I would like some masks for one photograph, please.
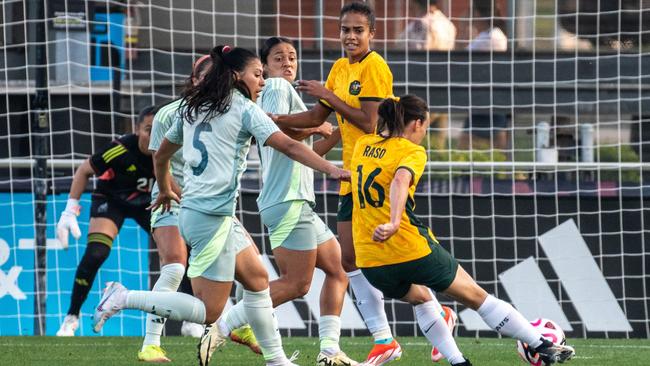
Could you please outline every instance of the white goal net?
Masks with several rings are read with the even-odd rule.
[[[557,321],[571,337],[650,337],[650,169],[650,3],[637,0],[501,0],[377,1],[369,1],[378,15],[372,49],[384,56],[394,75],[394,94],[414,93],[426,99],[431,107],[432,124],[425,142],[430,162],[416,194],[417,211],[444,245],[488,292],[513,303],[527,318],[546,317]],[[76,166],[116,137],[131,130],[139,109],[176,99],[193,61],[220,43],[256,49],[266,37],[280,35],[294,39],[299,55],[299,79],[325,80],[334,61],[343,55],[339,39],[339,10],[347,1],[303,0],[102,0],[4,0],[0,5],[0,335],[54,334],[66,314],[76,267],[85,249],[92,184],[82,196],[81,238],[64,251],[55,239],[55,226],[64,206]],[[88,319],[104,281],[117,280],[134,289],[150,289],[157,273],[157,256],[147,234],[127,219],[82,309],[81,335],[92,335]],[[260,185],[256,161],[252,161],[243,181],[237,215],[258,244],[272,279],[278,274],[255,202]],[[277,309],[281,329],[289,335],[317,335],[318,295],[324,277],[317,271],[309,295]],[[317,211],[335,230],[338,183],[316,176]],[[396,335],[418,335],[412,307],[394,300],[385,302]],[[474,312],[441,295],[439,299],[459,312],[459,335],[492,335]],[[104,335],[143,335],[144,315],[127,311],[105,327]],[[368,335],[350,294],[343,309],[343,335]],[[339,146],[327,158],[340,161]],[[305,96],[308,106],[315,101]]]

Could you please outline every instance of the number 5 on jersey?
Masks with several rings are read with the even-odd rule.
[[[212,130],[210,123],[199,123],[196,128],[193,138],[193,147],[197,149],[201,154],[201,160],[198,166],[192,167],[193,175],[197,176],[201,175],[206,168],[208,163],[208,153],[205,145],[200,139],[200,133],[204,131],[211,132]]]
[[[359,176],[358,179],[358,196],[360,204],[359,203],[360,208],[364,209],[366,205],[366,201],[371,206],[377,208],[382,207],[385,199],[385,190],[380,184],[374,181],[377,175],[381,174],[382,168],[375,168],[367,177],[364,183],[363,170],[363,165],[358,165],[357,170]],[[374,199],[371,193],[371,188],[376,191],[377,200]]]

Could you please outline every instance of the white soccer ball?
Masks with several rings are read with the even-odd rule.
[[[543,337],[556,344],[564,345],[566,341],[565,335],[563,331],[557,323],[551,320],[543,318],[538,318],[530,322],[534,327],[539,330]],[[517,341],[517,350],[520,357],[527,363],[534,366],[544,366],[548,365],[540,357],[529,345],[520,341]]]

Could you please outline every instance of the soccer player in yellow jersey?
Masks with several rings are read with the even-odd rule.
[[[370,41],[374,38],[375,26],[374,10],[365,3],[356,2],[345,5],[340,11],[340,39],[347,56],[335,61],[324,87],[319,81],[309,80],[299,80],[297,89],[317,98],[320,102],[311,109],[305,112],[289,115],[275,116],[274,120],[282,127],[318,127],[334,110],[339,128],[334,135],[339,134],[342,140],[344,170],[350,168],[350,158],[356,142],[361,136],[375,131],[379,103],[385,98],[392,95],[392,74],[384,59],[377,53],[370,49]],[[342,263],[347,274],[356,299],[356,303],[369,330],[373,336],[376,343],[367,358],[367,364],[380,365],[400,357],[402,350],[393,337],[384,308],[384,304],[381,292],[372,287],[355,265],[355,255],[352,240],[352,203],[350,183],[341,182],[337,220],[337,231],[341,245]],[[444,313],[448,319],[454,313],[448,308],[443,309],[438,306],[437,314]],[[428,289],[421,287],[419,293],[422,300],[430,295]],[[432,359],[437,361],[437,351],[433,350]]]
[[[357,264],[371,284],[383,292],[385,296],[405,301],[414,305],[417,320],[421,330],[431,343],[447,358],[451,365],[471,365],[458,349],[441,317],[430,310],[432,301],[421,301],[417,285],[424,285],[435,291],[440,291],[478,312],[486,324],[501,334],[521,340],[531,346],[548,363],[563,362],[575,355],[573,348],[563,345],[556,345],[546,339],[516,310],[509,304],[490,295],[480,287],[446,250],[440,246],[431,230],[420,222],[414,212],[414,195],[417,184],[424,171],[427,159],[425,149],[419,145],[426,134],[429,122],[426,102],[416,96],[407,95],[401,98],[388,98],[381,103],[378,109],[379,119],[377,133],[363,136],[357,142],[351,160],[353,211],[353,233]]]

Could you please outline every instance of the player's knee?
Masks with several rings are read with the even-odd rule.
[[[107,259],[110,254],[112,243],[112,239],[106,235],[102,234],[91,234],[88,239],[89,241],[84,254],[82,261],[99,267]],[[101,241],[93,240],[91,239],[91,235],[93,239],[101,238]]]
[[[351,272],[357,270],[357,269],[354,256],[348,257],[343,256],[345,257],[342,257],[341,262],[343,268],[345,272]]]
[[[311,286],[311,279],[304,279],[304,278],[297,281],[295,282],[294,289],[294,298],[303,297],[308,293]]]
[[[325,273],[326,277],[333,281],[334,281],[342,286],[347,286],[348,282],[349,281],[345,271],[342,266],[339,265],[329,271],[325,271]]]

